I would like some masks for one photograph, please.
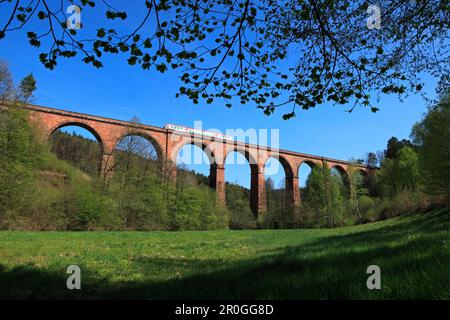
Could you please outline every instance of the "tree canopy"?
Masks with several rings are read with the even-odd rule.
[[[431,106],[422,120],[414,125],[412,132],[412,136],[420,152],[420,160],[421,168],[424,174],[425,183],[429,192],[445,195],[450,200],[450,93],[447,92],[442,94],[439,102]]]
[[[39,58],[46,68],[54,69],[61,58],[77,58],[100,69],[107,55],[117,55],[127,60],[129,64],[164,72],[171,68],[177,70],[181,82],[177,96],[185,96],[197,104],[201,100],[211,103],[216,99],[224,99],[226,106],[231,107],[233,103],[251,103],[269,115],[283,105],[284,120],[293,117],[297,108],[309,109],[328,101],[345,106],[350,112],[357,106],[367,106],[374,112],[378,110],[377,102],[382,94],[394,94],[403,97],[412,92],[422,91],[423,84],[420,77],[425,72],[441,80],[440,86],[448,86],[449,58],[448,54],[449,4],[446,0],[422,1],[398,0],[384,1],[377,6],[361,0],[258,0],[147,0],[138,5],[127,1],[116,5],[114,1],[80,0],[80,13],[69,0],[54,2],[46,0],[23,2],[16,0],[0,1],[3,17],[0,21],[0,40],[13,32],[26,32],[30,45],[41,49]]]

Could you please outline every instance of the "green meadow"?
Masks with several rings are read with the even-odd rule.
[[[105,298],[148,299],[450,299],[450,209],[441,209],[425,213],[409,215],[369,224],[332,229],[270,230],[232,231],[136,232],[0,232],[0,298],[41,299],[55,298],[70,299],[101,299]],[[66,268],[73,263],[81,268],[81,290],[68,290],[66,286]],[[366,272],[368,265],[378,265],[381,270],[381,290],[367,290],[366,281],[369,276]]]

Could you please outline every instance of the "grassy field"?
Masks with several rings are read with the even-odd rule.
[[[400,299],[422,298],[429,299],[450,299],[450,210],[446,209],[359,226],[327,230],[280,230],[246,231],[165,232],[0,232],[0,298],[76,298],[223,299],[259,298],[266,299]],[[65,269],[73,263],[81,267],[82,290],[67,290]],[[366,268],[373,264],[380,266],[382,275],[382,290],[368,290]]]

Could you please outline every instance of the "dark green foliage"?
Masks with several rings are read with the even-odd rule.
[[[10,111],[0,110],[0,227],[3,223],[2,217],[13,208],[26,208],[24,201],[25,195],[24,190],[28,190],[33,180],[34,168],[37,164],[35,141],[24,111],[17,109],[13,109]]]
[[[49,147],[38,139],[39,135],[35,129],[30,127],[27,113],[18,106],[10,109],[1,111],[0,136],[0,228],[5,229],[34,230],[86,230],[97,229],[101,224],[103,216],[109,208],[105,204],[105,200],[92,183],[91,178],[81,173],[66,163],[59,160],[49,151]]]
[[[12,81],[12,77],[6,64],[0,61],[0,104],[4,98],[11,102],[11,109],[0,109],[0,228],[3,228],[5,224],[5,218],[11,214],[11,210],[16,209],[20,210],[27,209],[28,201],[30,196],[27,192],[32,184],[35,172],[35,168],[40,166],[40,154],[43,149],[41,144],[37,139],[28,121],[28,116],[26,112],[20,108],[24,97],[30,98],[33,92],[36,88],[36,82],[31,74],[22,81],[20,86],[16,90]]]
[[[182,193],[178,192],[170,206],[172,214],[169,214],[171,221],[172,230],[205,230],[222,228],[226,228],[226,211],[217,204],[215,192],[202,184],[197,186],[189,186],[184,189]]]
[[[101,154],[101,147],[97,141],[84,138],[80,135],[77,135],[74,131],[72,134],[68,134],[61,131],[57,131],[51,135],[51,151],[60,159],[68,162],[75,166],[82,171],[93,176],[98,175],[99,174]]]
[[[413,145],[410,140],[404,139],[400,141],[395,137],[391,137],[388,141],[387,145],[387,149],[385,151],[385,158],[393,159],[396,158],[397,154],[404,146],[413,147]]]
[[[417,153],[409,146],[405,146],[396,152],[396,155],[392,158],[387,157],[384,161],[380,171],[377,174],[377,178],[381,186],[382,192],[386,195],[394,195],[400,192],[407,190],[414,192],[418,190],[420,177],[418,157]]]
[[[176,186],[166,182],[161,175],[161,168],[155,150],[146,139],[131,134],[120,140],[116,151],[114,172],[102,194],[95,194],[99,201],[98,206],[106,202],[109,207],[103,211],[108,211],[107,216],[102,216],[102,224],[95,220],[99,217],[94,216],[86,226],[100,228],[123,230],[204,230],[226,227],[227,212],[218,206],[215,193],[207,186],[208,178],[200,174],[182,168],[178,169],[178,177]],[[100,154],[100,147],[97,142],[85,138],[79,135],[56,132],[52,138],[52,147],[58,157],[69,162],[95,179],[98,173]],[[81,205],[82,209],[91,204],[88,198],[83,198]],[[77,207],[72,206],[70,212],[72,216]],[[69,202],[80,204],[74,197]],[[96,211],[102,211],[102,207]]]
[[[167,182],[167,178],[161,175],[161,165],[157,158],[156,152],[149,141],[136,135],[130,134],[121,140],[118,145],[113,176],[106,191],[109,196],[117,200],[118,207],[117,212],[123,221],[126,229],[135,230],[203,230],[222,228],[226,227],[226,214],[218,204],[215,193],[200,181],[195,173],[182,169],[178,170],[177,185]]]
[[[256,220],[250,208],[250,191],[238,185],[234,184],[226,183],[226,203],[228,210],[229,225],[230,229],[252,229],[256,228]]]
[[[450,94],[442,94],[439,102],[430,108],[422,121],[416,124],[413,128],[412,135],[416,144],[418,145],[420,165],[427,191],[438,195],[442,195],[446,197],[450,200]]]
[[[362,184],[367,191],[369,196],[372,197],[380,197],[381,194],[380,187],[375,174],[370,174],[368,175],[364,175],[362,178]]]
[[[279,229],[279,228],[283,229],[299,227],[300,224],[298,208],[295,208],[290,202],[287,196],[287,192],[285,188],[285,181],[281,180],[279,188],[275,188],[273,180],[269,177],[266,181],[266,197],[267,213],[262,224],[263,228]]]
[[[315,224],[322,226],[334,227],[343,224],[344,204],[344,193],[345,195],[344,185],[340,178],[336,175],[332,174],[326,162],[323,167],[318,165],[314,166],[307,180],[306,186],[303,195],[303,200],[306,210],[312,210],[314,217],[313,219]]]
[[[378,159],[376,154],[372,152],[368,152],[370,153],[367,153],[365,164],[370,167],[372,168],[376,168],[378,164]]]
[[[76,231],[89,230],[102,229],[104,223],[103,219],[105,214],[109,211],[111,212],[113,208],[108,206],[113,205],[112,201],[108,202],[106,197],[103,196],[98,192],[89,184],[82,184],[68,189],[70,193],[66,193],[64,198],[65,202],[64,211],[64,215],[67,219],[67,230],[72,230]]]

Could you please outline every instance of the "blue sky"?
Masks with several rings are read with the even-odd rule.
[[[8,63],[16,82],[31,72],[37,80],[38,88],[35,94],[34,103],[51,107],[125,120],[137,115],[142,123],[159,126],[171,123],[193,127],[195,121],[202,120],[204,129],[215,128],[222,130],[241,128],[245,130],[250,128],[279,129],[280,135],[280,148],[285,149],[346,160],[352,157],[362,157],[369,151],[383,150],[389,137],[408,138],[413,124],[418,121],[426,110],[426,102],[418,95],[411,96],[402,102],[393,96],[383,97],[379,105],[380,111],[375,114],[364,108],[356,108],[352,114],[343,111],[349,107],[325,104],[308,111],[299,111],[296,118],[284,122],[281,117],[287,109],[268,117],[251,105],[234,105],[232,109],[225,108],[225,102],[217,100],[211,106],[201,101],[199,105],[194,105],[187,99],[174,97],[180,82],[174,72],[163,74],[129,66],[124,57],[106,58],[102,69],[96,69],[83,63],[79,59],[59,60],[56,69],[52,71],[45,69],[38,60],[38,54],[43,50],[33,48],[27,44],[26,32],[8,34],[6,39],[0,41],[0,58]],[[249,187],[250,171],[248,165],[226,165],[226,181],[237,182]],[[435,81],[427,77],[425,81],[425,90],[430,96],[434,95]],[[210,172],[207,165],[195,165],[193,168],[205,173]],[[285,174],[281,171],[274,176],[276,186]],[[305,181],[301,171],[300,176],[301,183]]]

